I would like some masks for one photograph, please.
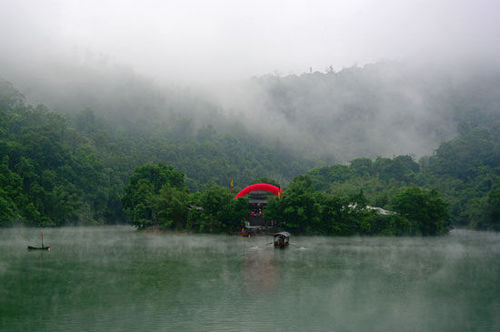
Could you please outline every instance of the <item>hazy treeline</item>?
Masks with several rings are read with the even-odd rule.
[[[438,235],[447,233],[450,228],[449,215],[446,204],[439,194],[433,190],[427,190],[416,186],[401,188],[399,192],[390,202],[393,210],[382,212],[370,207],[362,189],[356,194],[346,195],[314,190],[311,177],[307,176],[297,176],[284,193],[282,199],[272,199],[264,210],[266,217],[281,223],[285,229],[297,234],[348,235],[360,234],[365,235]]]
[[[242,127],[238,135],[219,134],[213,126],[207,125],[196,129],[190,119],[172,117],[168,121],[154,116],[146,117],[141,121],[131,121],[128,117],[113,122],[103,119],[89,109],[73,114],[62,114],[53,112],[43,105],[33,106],[26,103],[23,95],[8,82],[2,81],[0,85],[0,220],[2,224],[22,223],[47,226],[80,222],[87,223],[122,222],[126,220],[120,198],[132,172],[136,167],[148,162],[155,163],[161,161],[172,164],[187,175],[186,182],[191,189],[198,189],[210,181],[227,186],[232,175],[238,187],[263,174],[286,179],[309,169],[314,163],[293,155],[278,142],[274,144],[246,135]]]
[[[462,122],[487,128],[500,120],[500,96],[497,92],[500,81],[500,72],[495,64],[458,62],[453,64],[381,62],[359,67],[355,66],[336,71],[328,69],[295,75],[268,75],[226,83],[216,82],[210,86],[194,85],[187,87],[174,83],[156,82],[136,74],[129,68],[116,66],[104,60],[77,65],[64,62],[58,65],[48,63],[28,71],[9,67],[3,68],[4,77],[15,84],[27,97],[30,103],[40,103],[59,113],[76,114],[87,108],[92,110],[98,119],[106,119],[111,127],[120,127],[124,130],[133,130],[142,135],[160,127],[165,131],[165,124],[177,131],[168,138],[183,141],[183,131],[189,136],[204,126],[211,125],[218,133],[264,142],[266,147],[278,144],[299,156],[328,164],[335,162],[346,162],[359,157],[388,157],[411,154],[419,157],[432,154],[439,144],[458,136],[458,128]]]
[[[405,188],[391,201],[395,211],[383,214],[375,210],[367,208],[367,200],[361,191],[353,195],[336,195],[322,191],[314,190],[310,176],[297,176],[288,187],[281,198],[273,198],[264,209],[265,217],[278,223],[284,229],[297,234],[349,235],[357,234],[370,235],[382,234],[387,235],[437,235],[447,233],[450,227],[447,205],[436,191],[425,190],[416,186]],[[230,233],[239,231],[249,212],[247,198],[235,199],[228,189],[212,183],[205,186],[203,190],[190,193],[184,182],[184,174],[161,163],[157,165],[149,164],[136,168],[122,198],[123,205],[133,224],[140,229],[146,228],[184,230],[198,232],[219,232]],[[255,179],[259,182],[265,179]]]
[[[1,80],[0,90],[0,224],[5,225],[20,223],[30,225],[53,226],[73,222],[95,222],[122,218],[120,198],[120,192],[127,173],[106,168],[95,152],[95,145],[70,125],[70,121],[67,117],[50,111],[44,106],[32,106],[26,104],[22,95],[7,82]]]
[[[432,67],[412,67],[396,63],[380,63],[358,68],[286,76],[272,75],[257,78],[228,88],[224,96],[216,89],[204,92],[171,86],[163,88],[126,70],[91,68],[70,69],[66,80],[60,80],[57,72],[41,86],[38,80],[19,80],[31,100],[46,102],[55,112],[42,105],[32,106],[11,83],[0,81],[0,219],[3,224],[19,222],[36,225],[58,225],[76,222],[92,223],[119,222],[125,220],[121,198],[134,170],[144,164],[168,163],[185,175],[184,183],[193,194],[210,182],[227,187],[232,176],[240,189],[262,175],[278,180],[284,186],[297,175],[306,173],[311,179],[313,189],[344,197],[363,192],[369,204],[392,209],[395,197],[407,186],[415,185],[438,191],[448,203],[453,224],[493,229],[498,222],[498,144],[500,96],[495,92],[500,82],[499,72],[479,67],[453,71]],[[331,164],[352,159],[351,165]],[[422,156],[417,162],[407,154]]]
[[[488,128],[500,119],[500,96],[497,91],[500,84],[500,72],[496,67],[466,64],[462,66],[415,65],[393,62],[382,62],[359,67],[350,67],[337,72],[328,69],[324,72],[314,72],[288,76],[270,75],[255,78],[247,84],[242,94],[250,93],[253,97],[243,103],[233,102],[234,107],[250,118],[258,118],[271,125],[257,130],[275,131],[275,126],[281,127],[282,139],[301,147],[306,153],[315,152],[319,155],[326,154],[334,156],[337,161],[347,162],[355,158],[413,154],[419,157],[430,154],[444,141],[451,139],[457,135],[460,123],[464,122]]]
[[[500,230],[500,182],[498,171],[500,164],[500,141],[497,129],[471,128],[461,128],[460,136],[441,145],[432,156],[422,158],[418,163],[410,156],[405,155],[392,158],[358,158],[351,161],[349,165],[336,164],[331,166],[313,169],[297,177],[287,186],[281,199],[273,198],[264,209],[265,217],[281,224],[283,228],[297,234],[318,234],[341,235],[363,234],[406,235],[436,235],[446,233],[453,226],[465,226],[480,229]],[[170,167],[160,164],[156,166],[147,165],[137,168],[125,190],[124,205],[134,224],[141,228],[151,226],[192,231],[227,232],[236,232],[249,212],[245,200],[234,200],[227,189],[213,184],[198,192],[189,193],[183,181],[184,175]],[[257,182],[277,183],[271,179],[256,179]],[[389,211],[381,211],[372,206],[383,207]]]
[[[368,158],[358,158],[351,161],[349,165],[338,164],[308,171],[306,175],[310,180],[314,189],[337,195],[352,195],[363,191],[368,204],[392,210],[394,198],[407,186],[418,186],[438,191],[448,204],[451,220],[454,225],[472,227],[482,229],[500,229],[500,128],[498,123],[490,129],[463,126],[458,137],[450,141],[442,143],[432,156],[424,157],[417,162],[410,156],[398,156],[391,159],[379,157],[373,160]]]
[[[190,193],[184,181],[184,173],[175,170],[170,166],[160,163],[156,165],[149,164],[136,168],[127,185],[122,199],[124,207],[131,219],[132,223],[140,229],[151,227],[158,229],[171,229],[213,233],[228,232],[234,232],[240,230],[243,221],[248,214],[248,199],[235,200],[227,188],[211,183],[206,185],[203,190]]]

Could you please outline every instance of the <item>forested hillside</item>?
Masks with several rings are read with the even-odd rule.
[[[462,128],[458,137],[441,145],[432,156],[421,158],[418,163],[410,156],[406,155],[389,158],[379,157],[373,160],[368,158],[358,158],[351,161],[349,165],[338,164],[308,171],[306,175],[311,178],[313,188],[339,195],[351,195],[362,192],[369,204],[393,210],[392,200],[407,186],[419,186],[434,189],[442,195],[448,204],[452,223],[458,226],[465,226],[483,229],[500,229],[500,123],[491,124],[491,130],[479,127]]]
[[[500,120],[500,95],[497,90],[500,85],[500,73],[496,68],[468,65],[453,67],[430,65],[411,65],[394,62],[382,62],[359,67],[350,67],[337,72],[329,69],[325,72],[315,72],[287,76],[271,75],[255,78],[246,89],[254,94],[253,102],[241,106],[245,113],[282,127],[283,138],[310,151],[320,151],[324,154],[333,154],[337,161],[347,162],[358,157],[376,158],[377,156],[390,157],[397,155],[413,154],[419,157],[432,154],[439,144],[457,136],[461,122],[488,128]]]
[[[172,164],[186,175],[186,183],[192,189],[198,189],[210,181],[227,186],[232,176],[236,186],[242,186],[259,176],[265,175],[286,180],[311,168],[314,163],[292,154],[278,142],[267,142],[245,134],[244,128],[240,128],[239,135],[219,134],[210,124],[195,130],[190,119],[180,118],[165,120],[155,117],[148,117],[141,121],[131,121],[127,119],[113,123],[98,116],[90,108],[74,114],[61,114],[53,112],[43,105],[33,106],[26,103],[24,96],[9,83],[2,80],[0,87],[0,154],[1,158],[0,181],[0,220],[4,225],[19,222],[36,225],[60,225],[73,222],[96,223],[124,221],[120,197],[123,193],[123,189],[134,169],[141,164],[162,162]]]
[[[313,189],[344,197],[356,195],[362,190],[369,204],[391,209],[395,198],[408,186],[415,185],[439,192],[447,203],[453,224],[481,228],[498,228],[500,97],[497,92],[500,81],[499,72],[482,68],[466,68],[456,72],[437,68],[411,67],[396,63],[379,63],[338,71],[315,72],[288,76],[272,75],[259,77],[228,89],[222,98],[219,92],[174,87],[162,88],[127,71],[102,72],[99,68],[68,69],[69,76],[63,81],[60,70],[42,86],[41,80],[18,79],[29,94],[29,100],[45,101],[49,106],[33,106],[10,82],[0,81],[0,222],[5,225],[19,222],[36,225],[59,225],[76,222],[91,223],[123,222],[127,217],[123,212],[121,197],[133,171],[145,164],[170,164],[185,175],[184,183],[191,192],[205,188],[208,182],[227,187],[232,176],[237,190],[260,177],[267,177],[281,182],[284,188],[295,176],[306,173]],[[349,165],[340,163],[352,160]]]
[[[60,114],[50,112],[46,107],[26,105],[23,96],[8,83],[3,81],[0,85],[0,154],[1,158],[0,179],[0,223],[4,225],[19,223],[48,226],[65,224],[71,222],[80,222],[89,223],[122,218],[120,200],[119,196],[123,186],[123,180],[128,174],[123,170],[106,168],[95,152],[95,145],[73,127],[69,119]]]
[[[337,71],[330,69],[293,75],[266,75],[224,84],[183,86],[175,82],[156,82],[140,75],[128,68],[99,63],[54,65],[50,63],[34,72],[11,68],[1,68],[2,74],[26,95],[28,101],[33,104],[40,103],[59,113],[75,115],[85,109],[90,109],[98,119],[105,119],[112,128],[137,132],[169,129],[169,140],[186,141],[184,135],[193,138],[202,127],[211,125],[219,134],[228,134],[241,140],[261,140],[269,148],[278,142],[296,155],[330,164],[334,162],[346,162],[359,157],[377,158],[411,154],[419,158],[433,153],[441,143],[457,136],[461,123],[488,128],[500,119],[500,72],[495,64],[412,64],[389,61],[366,65],[362,67],[354,66]]]

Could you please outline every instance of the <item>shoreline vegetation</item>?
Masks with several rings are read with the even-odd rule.
[[[183,119],[158,124],[152,135],[146,136],[153,123],[145,123],[142,131],[133,129],[130,124],[112,123],[96,116],[92,110],[65,115],[51,111],[43,105],[33,106],[26,103],[24,96],[8,82],[0,81],[0,226],[22,225],[48,227],[75,224],[109,224],[126,221],[140,229],[154,226],[164,229],[206,233],[237,233],[248,214],[248,202],[246,198],[235,200],[227,188],[233,173],[241,186],[274,169],[280,170],[278,177],[285,183],[283,197],[271,199],[264,210],[265,217],[284,224],[284,229],[295,234],[336,235],[444,235],[453,227],[500,231],[500,123],[493,121],[489,127],[477,126],[473,121],[461,123],[456,138],[442,143],[434,154],[416,161],[410,155],[354,159],[348,164],[331,163],[321,168],[312,160],[303,159],[280,146],[269,146],[267,142],[220,134],[210,125],[202,126],[192,138],[180,138],[186,123]],[[363,207],[376,206],[396,213],[385,215]]]
[[[450,229],[449,216],[446,204],[437,192],[413,186],[407,188],[397,195],[391,203],[394,208],[394,213],[382,214],[375,210],[366,208],[367,201],[362,191],[355,195],[344,197],[313,190],[310,176],[297,176],[284,192],[281,198],[271,198],[268,205],[264,207],[264,216],[282,225],[284,230],[297,234],[312,235],[438,235],[447,233]],[[205,233],[234,233],[239,231],[248,213],[248,201],[245,197],[235,200],[226,188],[213,184],[208,185],[203,191],[189,194],[182,180],[182,174],[169,166],[159,164],[140,166],[134,173],[123,197],[123,204],[133,223],[138,229],[147,229],[151,227]]]

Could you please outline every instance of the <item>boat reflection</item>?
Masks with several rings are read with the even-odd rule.
[[[280,277],[281,258],[282,254],[281,251],[274,250],[272,244],[268,243],[252,247],[246,251],[244,260],[243,275],[242,279],[245,286],[245,291],[250,293],[257,291],[268,291],[274,288],[278,285]]]

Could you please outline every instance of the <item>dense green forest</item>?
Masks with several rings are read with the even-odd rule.
[[[135,168],[146,163],[164,162],[172,164],[186,175],[185,183],[193,191],[210,182],[228,186],[232,176],[237,187],[263,175],[287,179],[304,172],[313,166],[313,162],[293,155],[278,142],[263,142],[258,138],[247,135],[242,128],[239,135],[219,134],[210,124],[194,130],[189,119],[173,118],[168,121],[157,118],[131,122],[127,120],[113,122],[100,118],[89,108],[75,114],[61,114],[53,112],[43,105],[33,106],[26,103],[24,96],[9,83],[2,80],[0,84],[0,222],[4,225],[15,223],[50,226],[79,222],[84,223],[112,223],[126,220],[120,198]]]
[[[371,235],[379,234],[388,235],[436,235],[448,233],[450,226],[447,205],[436,191],[423,189],[415,186],[404,188],[392,201],[393,211],[380,212],[374,209],[367,208],[367,200],[361,191],[357,194],[345,196],[314,190],[310,176],[296,176],[281,197],[272,199],[264,209],[265,216],[279,224],[281,228],[297,234],[348,235],[358,234]],[[190,194],[184,182],[184,175],[172,167],[161,164],[155,165],[146,165],[138,167],[132,176],[122,199],[124,207],[131,219],[132,223],[140,229],[151,228],[186,230],[196,232],[217,232],[234,233],[239,231],[249,213],[247,197],[236,199],[226,188],[211,183],[202,190]],[[255,181],[262,182],[263,178]]]
[[[314,190],[310,176],[297,176],[284,193],[282,199],[272,199],[264,210],[266,216],[282,224],[285,229],[295,233],[306,234],[339,235],[352,235],[356,234],[367,235],[435,235],[446,234],[450,229],[449,215],[446,203],[435,190],[428,190],[415,186],[403,188],[391,201],[392,211],[385,211],[370,207],[362,189],[356,194],[348,195],[334,194],[327,192]]]
[[[453,225],[483,229],[499,229],[500,210],[498,104],[490,89],[497,84],[495,74],[474,89],[483,93],[478,96],[464,92],[473,82],[449,88],[444,95],[454,102],[447,104],[441,99],[425,112],[439,111],[439,119],[413,112],[416,105],[401,97],[416,86],[425,91],[424,97],[433,100],[434,92],[416,81],[406,82],[406,89],[394,89],[380,73],[388,68],[379,65],[365,69],[344,70],[338,73],[316,73],[285,77],[262,77],[253,81],[264,91],[266,108],[282,117],[298,131],[294,139],[305,144],[302,148],[293,147],[287,139],[288,132],[270,131],[265,117],[253,127],[262,127],[262,136],[247,125],[220,114],[213,105],[185,95],[169,95],[166,100],[150,94],[141,105],[132,104],[140,88],[122,104],[126,111],[99,112],[90,108],[55,112],[42,105],[30,105],[24,96],[8,82],[0,80],[0,225],[18,224],[52,226],[76,223],[111,223],[129,221],[141,227],[157,223],[164,227],[206,232],[235,231],[245,216],[243,203],[234,203],[227,191],[230,177],[235,177],[236,190],[264,176],[289,185],[282,200],[271,202],[266,213],[279,221],[287,221],[289,230],[297,232],[331,234],[417,234],[444,233],[449,227],[447,214]],[[418,126],[418,138],[428,136],[433,143],[451,136],[455,137],[440,144],[433,154],[416,160],[410,156],[358,158],[347,164],[334,163],[336,155],[371,156],[375,153],[393,151],[381,149],[387,139],[376,133],[382,131],[395,143],[405,130],[412,141]],[[408,204],[408,196],[439,208],[432,231],[417,222]],[[420,114],[425,120],[393,117],[396,105],[383,98],[384,93],[406,107],[405,113]],[[398,214],[381,215],[362,207],[367,205],[385,208]],[[367,130],[374,118],[392,120]],[[161,185],[147,173],[165,173]],[[318,149],[309,146],[307,137],[313,137]],[[312,205],[300,207],[298,196]],[[196,118],[196,109],[205,109],[204,116]],[[355,91],[346,100],[346,88]],[[160,112],[161,107],[169,109],[168,115]],[[172,182],[171,174],[183,180]],[[141,113],[134,113],[134,105],[141,109]],[[440,211],[446,204],[447,216]],[[337,220],[338,224],[328,224],[328,220]],[[331,148],[333,152],[323,153],[325,148]],[[384,106],[392,111],[383,113]],[[377,81],[387,83],[378,87]],[[401,71],[392,76],[401,77]]]
[[[418,163],[410,156],[398,156],[391,159],[379,157],[374,160],[366,158],[358,158],[351,161],[349,165],[336,164],[331,166],[313,169],[306,173],[311,180],[313,189],[339,195],[352,195],[362,190],[369,204],[388,209],[394,209],[392,201],[406,186],[417,186],[437,190],[448,204],[452,223],[458,226],[465,226],[482,229],[500,229],[499,207],[500,203],[500,124],[498,123],[490,129],[463,126],[458,137],[441,145],[432,156],[421,158]]]
[[[140,229],[151,227],[165,229],[187,230],[197,232],[234,232],[240,230],[243,221],[248,214],[248,199],[235,200],[226,187],[219,186],[214,183],[209,183],[200,191],[189,193],[188,189],[184,182],[184,173],[175,170],[171,167],[160,163],[156,165],[146,165],[138,167],[130,178],[130,182],[125,188],[125,193],[122,200],[124,208],[131,218],[131,222]]]

